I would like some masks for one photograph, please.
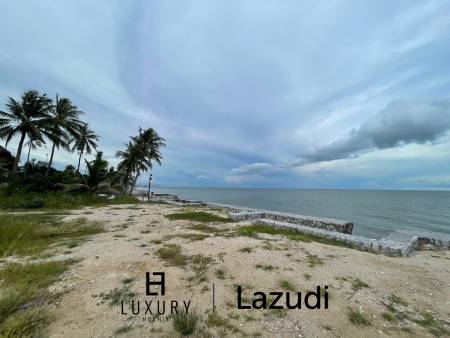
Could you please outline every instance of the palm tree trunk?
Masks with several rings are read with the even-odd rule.
[[[56,145],[56,144],[54,141],[52,148],[50,159],[48,165],[47,171],[47,175],[48,175],[52,164],[54,153]]]
[[[133,182],[130,193],[130,196],[132,196],[136,183],[140,174],[139,170],[136,175],[135,180]]]
[[[31,143],[30,143],[28,151],[27,158],[24,168],[25,175],[26,177],[27,172],[27,168],[29,161],[31,149]]]
[[[77,173],[79,173],[80,163],[83,152],[84,151],[80,151],[78,163],[77,169]]]
[[[14,175],[17,173],[18,165],[20,160],[23,144],[26,134],[27,133],[22,133],[17,150],[16,155],[11,173]]]

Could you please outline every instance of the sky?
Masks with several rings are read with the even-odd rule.
[[[17,98],[27,89],[36,89],[53,97],[57,94],[68,97],[85,113],[84,118],[100,136],[100,148],[112,166],[118,163],[114,153],[141,127],[154,127],[167,142],[162,165],[153,168],[154,184],[162,186],[237,187],[353,189],[450,189],[450,1],[379,0],[375,1],[275,1],[247,0],[213,1],[59,0],[2,0],[0,6],[0,107],[2,111],[8,95]],[[61,168],[70,163],[76,165],[78,155],[60,151],[55,154],[56,166]],[[37,160],[45,160],[51,145],[31,153]],[[17,139],[7,146],[15,153]],[[149,176],[143,175],[141,183]]]

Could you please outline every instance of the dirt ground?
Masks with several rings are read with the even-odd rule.
[[[172,321],[147,322],[143,304],[140,314],[134,316],[125,301],[125,315],[121,314],[122,293],[117,292],[119,301],[112,305],[113,289],[137,293],[124,300],[151,300],[152,296],[146,296],[146,272],[164,271],[166,280],[166,295],[159,300],[191,300],[191,310],[195,309],[200,318],[198,336],[205,337],[225,336],[230,337],[254,336],[269,337],[422,337],[441,335],[447,330],[450,314],[450,251],[420,250],[406,258],[390,257],[312,242],[291,241],[281,236],[262,235],[257,238],[236,235],[236,229],[250,223],[208,223],[217,230],[201,231],[189,228],[199,222],[181,220],[171,221],[164,215],[187,210],[166,205],[153,204],[149,205],[127,205],[85,209],[73,212],[67,218],[85,217],[91,220],[104,222],[106,232],[94,236],[79,246],[60,253],[56,258],[74,258],[79,260],[51,290],[64,294],[53,307],[55,318],[49,329],[50,337],[175,337],[179,334],[174,330]],[[256,291],[268,292],[291,288],[291,299],[299,290],[303,294],[320,286],[328,285],[329,309],[311,309],[303,308],[286,311],[236,309],[237,285],[243,286],[246,303]],[[168,244],[178,244],[187,260],[176,267],[158,256],[158,251]],[[215,300],[216,312],[221,320],[207,320],[212,308],[212,283],[215,287]],[[192,257],[209,257],[201,267],[192,263]],[[204,234],[196,237],[188,234]],[[364,319],[361,324],[359,313]]]

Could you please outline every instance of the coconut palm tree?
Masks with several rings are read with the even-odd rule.
[[[72,138],[76,138],[79,132],[82,123],[79,119],[79,116],[84,113],[78,110],[77,106],[73,105],[69,98],[60,98],[56,94],[56,102],[51,110],[51,114],[45,121],[45,127],[43,132],[53,143],[50,157],[47,169],[47,174],[49,173],[53,160],[55,149],[61,147],[69,151],[70,151],[69,144]]]
[[[141,173],[142,172],[152,168],[152,161],[155,161],[159,164],[161,164],[162,155],[161,154],[160,149],[165,146],[165,140],[161,137],[158,134],[153,128],[146,129],[146,130],[139,128],[139,136],[131,137],[131,141],[126,146],[126,151],[117,151],[116,156],[122,159],[118,166],[118,170],[124,178],[125,182],[125,187],[127,191],[130,184],[131,184],[130,194],[132,194],[138,179]]]
[[[42,139],[41,133],[43,129],[43,124],[47,117],[52,106],[51,101],[45,94],[40,94],[34,90],[28,90],[22,95],[20,101],[9,97],[6,105],[7,111],[0,111],[0,138],[6,138],[6,146],[15,135],[21,135],[17,149],[15,160],[11,171],[12,175],[16,175],[22,151],[23,146],[26,136],[32,139]]]
[[[131,182],[133,181],[133,176],[137,169],[142,156],[142,152],[140,147],[137,143],[132,140],[127,143],[125,151],[117,151],[116,156],[117,157],[121,158],[121,160],[117,167],[118,172],[122,179],[122,183],[124,186],[127,193]]]
[[[24,145],[28,147],[27,159],[25,163],[29,163],[30,154],[32,149],[34,150],[40,147],[44,144],[44,141],[41,139],[32,139],[30,138]]]
[[[97,149],[97,144],[99,137],[95,134],[93,130],[92,131],[85,122],[80,127],[76,136],[72,139],[73,144],[72,151],[79,151],[79,156],[77,169],[77,173],[79,173],[80,164],[83,154],[91,154],[92,151]]]

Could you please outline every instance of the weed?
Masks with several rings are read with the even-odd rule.
[[[190,240],[191,242],[194,241],[201,241],[210,236],[205,234],[192,233],[188,233],[186,234],[167,235],[162,239],[167,240],[169,240],[175,238],[182,238]]]
[[[339,241],[320,237],[311,235],[303,234],[295,230],[287,229],[280,229],[264,225],[258,224],[249,226],[245,226],[238,229],[238,234],[243,236],[256,237],[260,233],[272,235],[281,235],[286,237],[291,240],[297,241],[308,242],[317,242],[329,245],[345,247],[349,247],[349,244]]]
[[[110,291],[107,293],[100,293],[99,296],[102,299],[101,304],[106,303],[110,306],[113,306],[121,304],[123,300],[123,302],[128,302],[134,299],[137,295],[138,294],[130,290],[131,285],[131,282],[127,283],[126,284],[123,280],[122,282],[122,286],[114,289]]]
[[[0,325],[0,336],[3,338],[30,337],[41,337],[44,329],[50,322],[50,316],[45,310],[39,309],[32,309],[13,315],[6,319],[7,320]]]
[[[323,265],[324,263],[323,259],[322,259],[316,255],[314,255],[308,254],[307,257],[308,265],[310,268],[314,268],[314,267],[319,265]]]
[[[271,271],[275,269],[277,269],[277,268],[271,265],[263,264],[257,264],[254,266],[258,269],[261,269],[265,271]]]
[[[183,310],[176,312],[173,316],[173,321],[174,329],[179,333],[184,336],[190,335],[191,334],[195,332],[197,324],[199,320],[199,319],[198,315],[194,312],[188,312],[183,309]]]
[[[216,277],[222,280],[224,280],[226,278],[225,275],[225,271],[221,269],[219,269],[215,271],[215,273]]]
[[[389,322],[391,322],[395,320],[395,317],[389,312],[383,312],[381,315],[383,319]]]
[[[207,223],[208,222],[227,222],[231,221],[227,218],[221,217],[210,213],[204,212],[177,212],[179,213],[174,213],[164,216],[170,220],[188,220]]]
[[[30,255],[39,253],[47,249],[50,245],[58,242],[64,244],[61,240],[73,239],[77,239],[104,231],[99,223],[88,223],[86,219],[82,218],[67,222],[63,222],[60,217],[43,214],[29,214],[27,215],[2,215],[2,221],[0,225],[0,256],[17,255]]]
[[[358,310],[355,310],[349,307],[348,310],[347,316],[351,323],[357,325],[366,326],[371,324],[370,322],[362,312]]]
[[[432,314],[428,313],[422,313],[422,319],[413,319],[414,322],[419,325],[425,328],[432,334],[438,337],[442,337],[450,335],[450,331],[449,329],[445,327],[445,321],[437,320],[439,319],[434,318]]]
[[[206,321],[206,325],[209,327],[227,327],[229,324],[227,319],[220,316],[218,312],[213,312],[209,313]]]
[[[197,224],[190,226],[189,229],[203,232],[208,233],[215,233],[220,231],[220,230],[214,227],[204,224]]]
[[[295,291],[295,287],[294,286],[290,281],[286,280],[280,280],[278,284],[281,288],[290,291]]]
[[[303,275],[305,279],[309,281],[310,279],[311,281],[312,276],[310,274],[306,273],[303,274],[305,275]]]
[[[369,285],[360,279],[358,278],[354,278],[352,282],[352,288],[355,292],[363,288],[369,288]]]
[[[156,254],[169,265],[180,266],[184,266],[187,264],[188,258],[186,255],[182,254],[181,248],[182,247],[176,244],[165,244],[164,246],[156,251]]]
[[[129,332],[134,329],[133,328],[132,325],[124,324],[126,325],[121,326],[115,330],[114,334],[119,335],[124,334]]]

